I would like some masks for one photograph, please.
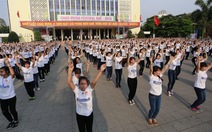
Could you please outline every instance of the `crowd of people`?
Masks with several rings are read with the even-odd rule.
[[[65,46],[65,50],[68,56],[68,83],[74,92],[76,101],[76,109],[77,121],[80,132],[88,131],[88,132],[92,131],[93,116],[92,91],[94,87],[90,82],[86,76],[89,72],[89,68],[91,64],[99,71],[95,79],[95,85],[101,73],[106,72],[106,80],[111,82],[113,70],[115,70],[116,78],[116,88],[121,88],[121,83],[123,68],[126,67],[128,76],[127,81],[129,90],[128,99],[128,104],[133,105],[136,103],[134,99],[137,87],[137,77],[142,77],[144,69],[149,69],[150,86],[149,95],[149,100],[150,108],[147,121],[150,125],[158,125],[156,118],[160,110],[161,103],[162,85],[163,81],[162,76],[168,70],[167,96],[171,97],[174,93],[173,90],[176,80],[179,80],[178,76],[180,75],[183,62],[191,58],[194,68],[190,75],[196,76],[194,83],[194,89],[196,93],[197,99],[190,107],[189,105],[190,110],[197,112],[201,111],[200,105],[206,100],[206,96],[205,92],[207,76],[207,71],[211,70],[212,62],[206,64],[208,56],[212,56],[212,44],[211,40],[203,40],[175,38],[166,39],[162,38],[150,39],[137,39],[115,40],[80,41],[66,42]],[[85,63],[88,65],[83,68]]]
[[[168,38],[170,39],[159,38],[153,39],[134,39],[112,40],[71,41],[64,42],[53,42],[49,43],[41,42],[35,42],[22,44],[20,43],[0,44],[0,97],[1,109],[3,114],[9,122],[7,129],[8,129],[18,126],[18,113],[16,110],[16,96],[14,88],[14,79],[24,81],[24,85],[30,101],[35,99],[35,91],[40,90],[39,83],[45,82],[45,76],[47,76],[51,70],[51,64],[53,64],[58,54],[59,49],[61,45],[65,47],[65,50],[68,56],[68,68],[67,66],[68,77],[67,81],[69,86],[73,91],[75,95],[76,105],[76,115],[79,132],[92,131],[93,121],[93,96],[92,92],[102,73],[106,73],[106,81],[111,81],[114,70],[115,72],[115,88],[121,88],[122,80],[123,68],[126,68],[127,74],[127,84],[129,89],[128,100],[128,104],[133,105],[136,103],[134,97],[136,93],[138,82],[138,77],[142,77],[144,74],[144,69],[149,69],[149,100],[150,108],[147,121],[150,125],[158,125],[156,118],[160,110],[161,103],[162,87],[163,80],[162,76],[167,72],[168,79],[167,88],[167,96],[171,97],[174,94],[173,89],[176,81],[181,72],[181,69],[185,60],[191,59],[194,69],[191,70],[191,75],[196,76],[193,87],[196,93],[197,99],[188,107],[193,111],[201,111],[200,105],[206,100],[205,88],[206,90],[207,71],[211,70],[212,62],[208,63],[208,59],[212,54],[212,44],[211,40],[197,40],[178,38]],[[89,70],[91,65],[99,71],[92,82],[88,79]]]
[[[60,47],[60,43],[58,42],[47,43],[41,42],[34,42],[25,44],[20,43],[0,44],[0,99],[1,109],[3,114],[9,122],[9,123],[6,129],[10,129],[18,126],[19,121],[18,118],[18,113],[16,110],[16,95],[14,87],[14,83],[15,79],[23,81],[26,91],[29,96],[29,100],[35,100],[35,91],[40,90],[39,83],[39,78],[41,83],[45,81],[45,77],[50,71],[50,64],[53,64],[58,54],[58,51]]]

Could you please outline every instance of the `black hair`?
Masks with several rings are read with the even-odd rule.
[[[81,74],[81,69],[79,68],[77,68],[74,70],[75,74]]]
[[[158,71],[162,69],[158,66],[153,66],[153,73]]]
[[[203,62],[200,63],[200,68],[205,67],[209,66],[206,64],[208,63]]]
[[[0,58],[4,58],[3,57],[0,53]]]
[[[130,61],[134,59],[135,61],[135,57],[130,57]]]
[[[83,76],[80,76],[79,78],[79,82],[78,83],[79,85],[82,80],[86,80],[88,86],[89,84],[90,86],[90,82],[87,77]]]
[[[9,68],[6,66],[4,66],[0,68],[1,69],[2,69],[8,74],[10,74]]]
[[[25,61],[24,64],[25,66],[25,64],[29,64],[30,66],[30,62],[29,61]]]
[[[176,57],[176,53],[172,51],[170,51],[170,55],[174,57],[175,55]]]

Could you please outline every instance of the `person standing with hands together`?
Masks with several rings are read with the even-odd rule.
[[[106,67],[105,63],[101,66],[100,70],[96,76],[93,82],[89,83],[91,82],[84,76],[79,77],[79,81],[78,86],[75,85],[72,80],[72,74],[74,67],[73,63],[71,63],[69,64],[68,77],[68,84],[69,86],[73,91],[75,95],[76,105],[76,115],[79,132],[83,132],[87,131],[88,132],[92,132],[93,118],[93,98],[92,91],[93,91],[96,84]]]
[[[150,75],[150,80],[149,84],[150,84],[149,98],[150,108],[148,116],[148,123],[151,125],[155,125],[157,126],[158,124],[156,120],[156,116],[158,115],[160,109],[161,103],[162,86],[163,79],[161,78],[165,72],[168,68],[173,59],[173,58],[171,55],[169,62],[164,66],[162,70],[161,71],[160,67],[156,66],[153,67],[153,61],[151,57],[150,60],[150,70],[149,77]]]

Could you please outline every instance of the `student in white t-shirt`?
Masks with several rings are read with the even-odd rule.
[[[2,55],[0,53],[0,68],[5,66],[4,61],[4,59]]]
[[[34,62],[33,73],[34,80],[35,84],[35,90],[40,90],[39,84],[38,81],[39,76],[38,73],[38,64],[36,58],[36,56],[34,56],[31,58],[30,67],[32,67],[33,66],[33,62]]]
[[[146,55],[144,47],[142,50],[141,48],[138,55],[140,59],[141,57],[141,60],[139,64],[140,67],[139,72],[139,76],[142,77],[143,75],[143,73],[145,65],[145,53]]]
[[[136,104],[135,103],[135,101],[133,99],[136,93],[137,85],[137,65],[141,60],[141,58],[136,62],[134,57],[129,57],[127,61],[127,63],[128,77],[127,82],[129,89],[128,101],[130,105]]]
[[[7,119],[10,122],[8,126],[7,125],[7,129],[13,128],[17,126],[18,126],[18,114],[16,110],[16,96],[14,86],[15,74],[13,68],[10,66],[8,58],[5,59],[5,64],[8,66],[4,66],[0,68],[0,99],[1,109],[3,114]]]
[[[45,80],[44,67],[44,58],[41,52],[39,52],[37,57],[38,69],[39,76],[40,80],[40,82],[44,82]]]
[[[105,70],[106,66],[105,64],[101,66],[99,73],[96,76],[93,82],[90,83],[90,82],[86,77],[82,76],[79,78],[79,82],[77,87],[72,81],[72,73],[74,68],[73,63],[71,63],[69,64],[68,77],[68,84],[75,94],[76,108],[76,115],[78,127],[80,132],[86,132],[84,131],[91,132],[92,132],[93,118],[93,97],[92,92],[95,86],[103,71]]]
[[[112,80],[112,75],[113,67],[112,69],[113,61],[113,55],[115,55],[110,53],[112,52],[109,52],[107,53],[105,59],[106,57],[106,64],[107,76],[107,80],[109,80],[107,81]]]
[[[200,62],[200,57],[197,57],[197,63],[196,74],[196,78],[194,84],[194,89],[197,96],[197,100],[190,106],[190,109],[193,111],[201,110],[200,107],[200,105],[204,103],[206,99],[206,90],[205,92],[206,86],[206,81],[208,77],[207,72],[212,66],[212,61],[209,66],[204,62]]]
[[[149,84],[150,84],[149,98],[150,108],[148,116],[148,123],[151,125],[155,125],[157,126],[158,124],[156,120],[156,116],[158,115],[160,109],[161,103],[162,86],[162,83],[163,79],[161,78],[165,72],[168,68],[173,59],[171,56],[169,62],[165,65],[163,69],[161,71],[160,67],[156,66],[153,67],[152,57],[151,59],[150,57],[150,70],[149,77],[150,75],[150,80]]]
[[[115,61],[115,66],[116,80],[116,86],[117,88],[122,86],[119,84],[121,83],[122,71],[122,60],[125,58],[121,56],[121,51],[118,51],[115,55],[114,59]]]
[[[22,70],[24,77],[24,85],[27,92],[30,97],[29,100],[35,100],[35,96],[34,89],[35,86],[33,74],[33,70],[35,62],[35,60],[32,60],[32,64],[33,63],[30,67],[30,62],[26,61],[24,65],[24,67],[22,67],[16,60],[16,65]]]

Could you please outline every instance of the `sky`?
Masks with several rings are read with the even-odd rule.
[[[195,10],[198,9],[198,6],[194,5],[195,1],[196,0],[141,0],[141,10],[142,20],[145,22],[147,18],[148,18],[152,16],[156,15],[162,10],[166,10],[168,14],[176,15],[186,13],[190,13]],[[6,22],[8,26],[9,24],[7,9],[7,4],[6,0],[0,0],[0,18],[3,18]]]

